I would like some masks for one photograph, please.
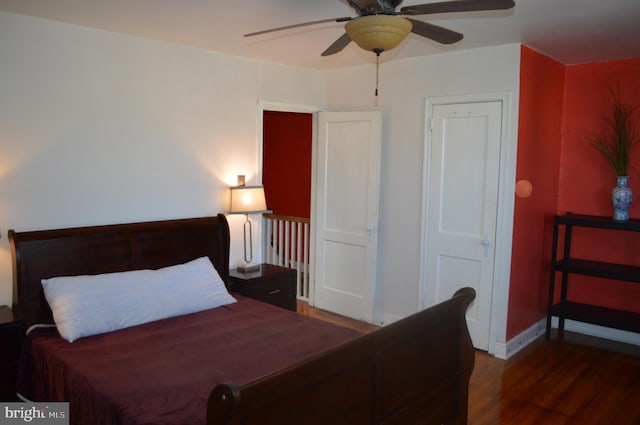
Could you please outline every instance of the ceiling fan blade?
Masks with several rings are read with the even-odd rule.
[[[408,19],[413,25],[411,32],[433,40],[443,44],[451,44],[456,42],[462,40],[463,36],[462,34],[436,25],[422,21],[413,19]]]
[[[345,31],[345,33],[335,41],[323,52],[322,52],[321,56],[327,56],[335,54],[341,51],[352,41],[349,35]]]
[[[351,17],[343,17],[339,18],[332,18],[313,21],[291,25],[274,28],[255,32],[246,34],[245,33],[244,37],[248,37],[260,35],[268,33],[290,29],[330,22],[344,22],[348,21],[352,19]]]
[[[501,10],[513,8],[516,3],[512,0],[453,0],[448,1],[410,6],[407,6],[400,9],[400,14],[413,15],[430,14],[456,12],[493,10]]]

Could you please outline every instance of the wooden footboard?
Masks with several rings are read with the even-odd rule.
[[[396,424],[400,425],[429,424],[467,424],[468,385],[474,363],[474,354],[465,319],[466,310],[475,297],[475,291],[469,287],[458,291],[451,299],[299,364],[241,387],[228,383],[218,385],[212,390],[207,407],[207,424],[284,424],[325,425]]]

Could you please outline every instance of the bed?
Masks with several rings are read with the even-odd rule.
[[[229,272],[229,227],[223,214],[211,217],[9,233],[17,298],[14,309],[32,327],[23,347],[18,385],[20,396],[31,401],[69,401],[71,424],[162,425],[221,424],[467,424],[468,382],[475,359],[465,320],[465,311],[476,295],[471,288],[460,289],[451,299],[366,335],[235,294],[225,288]],[[93,322],[99,327],[111,322],[111,316],[102,317],[103,305],[114,305],[135,316],[185,297],[173,292],[169,298],[143,291],[139,294],[129,289],[142,276],[170,275],[193,264],[207,272],[211,266],[230,300],[214,308],[203,308],[116,326],[113,330],[98,329],[86,335],[73,333]],[[82,308],[91,308],[91,314],[69,324],[61,319],[58,289],[81,288],[89,281],[102,292],[89,292],[91,299],[83,298]],[[198,294],[200,289],[185,278],[183,293]],[[184,300],[188,304],[208,297],[196,295]],[[122,288],[113,302],[113,288]]]

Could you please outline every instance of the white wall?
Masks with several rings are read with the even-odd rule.
[[[511,92],[516,109],[519,72],[519,44],[380,64],[380,97],[374,98],[375,56],[368,65],[324,73],[244,60],[210,52],[0,12],[0,235],[0,304],[11,303],[11,259],[6,232],[9,228],[24,230],[206,215],[226,211],[226,186],[235,183],[236,174],[247,174],[249,184],[256,181],[259,157],[259,101],[299,105],[331,105],[331,110],[380,109],[384,112],[377,308],[379,319],[388,322],[419,309],[420,237],[425,97],[475,93]],[[229,216],[232,233],[232,264],[242,259],[241,216]]]
[[[380,64],[379,97],[374,98],[375,76],[375,56],[371,53],[371,63],[360,67],[330,71],[327,76],[327,103],[334,109],[379,109],[383,111],[383,135],[377,290],[376,308],[378,319],[387,322],[417,311],[420,303],[420,278],[422,206],[422,193],[425,120],[425,98],[430,97],[475,94],[508,93],[512,100],[508,114],[512,118],[511,129],[516,129],[519,86],[520,45],[508,45],[497,47],[472,50]],[[508,144],[515,146],[517,131],[512,131]],[[506,319],[506,301],[502,313]]]
[[[324,75],[318,72],[244,60],[209,52],[0,12],[0,235],[0,304],[10,304],[12,297],[11,255],[6,234],[8,229],[27,230],[209,215],[226,211],[226,186],[235,183],[236,174],[247,174],[248,183],[254,183],[258,169],[258,101],[270,101],[297,104],[324,104]],[[241,259],[243,216],[229,216],[232,233],[232,265]]]

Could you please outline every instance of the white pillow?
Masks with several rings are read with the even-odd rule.
[[[208,257],[202,257],[187,263],[154,270],[141,270],[93,275],[57,277],[42,280],[45,296],[52,310],[55,323],[61,336],[70,342],[82,337],[103,333],[170,317],[192,313],[236,302],[228,292],[223,282]]]

